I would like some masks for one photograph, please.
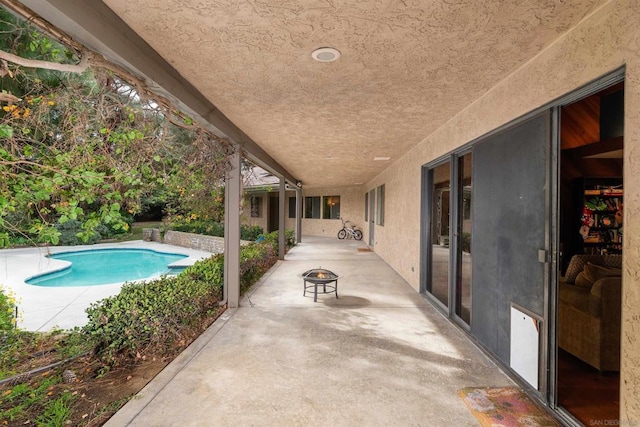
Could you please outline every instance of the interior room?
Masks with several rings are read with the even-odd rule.
[[[561,149],[559,221],[560,225],[560,247],[558,295],[557,390],[558,404],[585,425],[591,425],[598,420],[619,420],[620,371],[621,282],[624,188],[623,177],[623,149],[624,83],[620,83],[563,107],[560,114]]]

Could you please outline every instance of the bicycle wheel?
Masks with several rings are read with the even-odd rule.
[[[363,236],[362,232],[359,230],[354,230],[354,236],[356,240],[362,240]]]
[[[341,229],[338,233],[337,235],[340,240],[341,238],[341,240],[345,238],[347,233],[345,229]]]

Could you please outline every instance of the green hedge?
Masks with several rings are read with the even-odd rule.
[[[16,303],[15,298],[12,292],[8,290],[6,290],[0,285],[0,331],[9,331],[15,328],[17,320],[15,317],[15,313]]]
[[[278,255],[277,250],[272,245],[261,243],[257,244],[253,243],[242,247],[240,257],[240,290],[242,294],[250,288],[253,284],[259,280],[262,276],[277,260]]]
[[[221,237],[224,237],[224,224],[217,222],[208,220],[196,219],[191,219],[187,220],[183,218],[179,218],[172,221],[167,228],[171,230],[199,234]],[[258,237],[264,233],[263,227],[257,226],[252,226],[244,224],[241,224],[240,229],[241,239],[248,241],[255,241]]]
[[[176,277],[168,276],[144,283],[126,283],[118,295],[93,303],[87,311],[90,320],[82,331],[93,340],[96,352],[108,365],[116,365],[127,359],[133,359],[144,356],[172,354],[187,345],[209,325],[208,319],[214,312],[222,296],[224,255],[215,255],[210,258],[197,262]],[[262,243],[244,246],[241,250],[240,280],[242,294],[261,277],[277,260],[277,253],[271,245]]]
[[[262,236],[264,240],[273,246],[277,252],[278,246],[278,237],[279,239],[278,230],[270,233],[264,234]],[[295,233],[291,230],[285,230],[285,244],[288,249],[295,246]]]

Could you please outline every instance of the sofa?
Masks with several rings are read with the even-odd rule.
[[[565,274],[560,280],[558,291],[558,346],[600,371],[620,371],[621,299],[621,277],[622,255],[575,255],[571,259]]]

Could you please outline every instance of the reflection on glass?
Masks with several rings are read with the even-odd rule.
[[[459,181],[458,193],[459,197],[458,204],[458,217],[457,232],[459,240],[458,243],[457,263],[456,292],[455,312],[465,323],[470,324],[471,318],[471,250],[472,226],[472,155],[470,152],[459,159]]]
[[[432,243],[431,264],[430,272],[431,276],[428,282],[428,291],[432,294],[447,307],[449,303],[448,292],[450,253],[449,237],[450,223],[450,163],[448,162],[432,169],[431,228],[431,239]]]

